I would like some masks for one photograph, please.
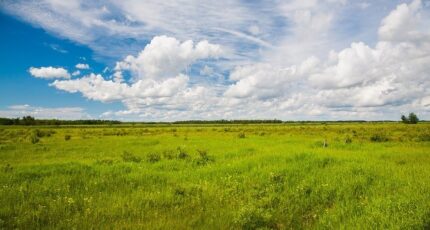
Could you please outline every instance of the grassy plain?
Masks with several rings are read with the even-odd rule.
[[[408,125],[393,123],[331,124],[201,125],[71,126],[17,127],[0,127],[0,229],[31,229],[35,228],[66,229],[110,228],[115,229],[257,229],[430,229],[430,123]]]

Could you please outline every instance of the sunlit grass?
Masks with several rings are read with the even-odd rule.
[[[0,228],[75,228],[79,229],[95,227],[115,228],[210,229],[243,228],[248,229],[263,228],[286,229],[311,228],[331,228],[424,229],[430,226],[430,124],[409,125],[376,123],[372,124],[235,125],[129,126],[59,127],[0,127]]]

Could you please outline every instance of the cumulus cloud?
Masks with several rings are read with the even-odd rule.
[[[101,75],[91,74],[81,78],[70,80],[57,80],[50,84],[58,89],[66,91],[72,93],[80,92],[86,97],[90,99],[102,101],[106,102],[109,101],[122,99],[125,91],[127,90],[127,85],[125,84],[115,82],[107,80],[105,80]]]
[[[78,69],[85,70],[90,68],[88,64],[80,63],[79,63],[74,66]]]
[[[37,78],[51,79],[58,78],[70,78],[70,75],[66,69],[59,67],[61,68],[49,67],[42,67],[38,68],[34,67],[30,67],[29,69],[29,73],[33,76]]]
[[[157,120],[208,119],[231,118],[330,119],[334,118],[351,119],[397,119],[399,112],[413,111],[429,115],[430,107],[430,43],[429,30],[425,23],[429,21],[421,1],[415,0],[408,4],[401,4],[383,18],[378,27],[373,31],[378,40],[372,42],[364,41],[351,41],[339,47],[331,47],[327,45],[336,39],[330,32],[336,21],[336,14],[333,9],[338,9],[347,5],[346,1],[339,0],[275,2],[281,10],[281,17],[286,18],[291,25],[286,36],[267,46],[260,44],[265,39],[258,39],[254,42],[267,50],[254,53],[261,58],[243,60],[249,53],[233,53],[234,59],[243,61],[218,66],[213,59],[225,58],[227,47],[204,40],[195,44],[192,40],[182,40],[166,36],[155,36],[138,55],[129,55],[116,63],[111,78],[96,74],[90,74],[80,78],[70,80],[56,80],[50,85],[58,89],[73,93],[81,93],[86,98],[104,102],[121,101],[126,109],[119,111],[108,111],[102,115],[107,118],[126,118]],[[255,36],[265,36],[265,27],[259,24],[251,27],[245,23],[243,32],[235,28],[219,28],[219,31],[227,31],[248,40]],[[139,16],[136,12],[130,15],[130,20],[149,20],[154,25],[165,26],[166,21],[152,21],[146,13]],[[206,75],[224,76],[216,81]],[[249,42],[241,45],[248,46]]]
[[[114,80],[108,80],[99,74],[90,74],[81,78],[70,80],[56,80],[50,85],[58,89],[73,93],[81,92],[84,97],[104,102],[117,101],[121,101],[126,104],[128,108],[135,108],[139,105],[163,105],[171,108],[173,104],[168,105],[167,101],[173,98],[189,97],[190,93],[188,86],[189,77],[181,72],[198,59],[217,57],[222,54],[222,50],[220,46],[212,44],[206,41],[201,41],[194,46],[192,41],[180,42],[174,38],[164,36],[160,36],[153,39],[137,57],[131,56],[126,57],[123,61],[117,62],[114,75]],[[125,70],[130,71],[134,77],[134,81],[128,82],[119,79]]]
[[[229,86],[224,96],[241,98],[246,97],[253,97],[261,99],[265,99],[283,96],[291,94],[293,90],[297,89],[309,74],[318,70],[318,66],[321,61],[317,58],[312,56],[304,61],[300,64],[286,67],[275,66],[268,63],[261,63],[236,67],[231,73],[229,77],[230,80],[236,82]]]
[[[277,107],[279,111],[286,109],[303,112],[309,114],[330,114],[329,110],[333,110],[337,113],[365,108],[361,113],[377,108],[381,110],[388,110],[392,108],[409,106],[411,108],[418,109],[417,104],[423,105],[427,103],[427,97],[430,93],[430,83],[428,79],[428,73],[430,73],[430,39],[425,39],[429,32],[425,27],[419,26],[422,21],[420,14],[421,6],[420,1],[414,1],[410,4],[401,4],[385,18],[384,18],[378,31],[380,39],[373,48],[362,42],[354,42],[348,47],[337,52],[331,51],[323,61],[315,57],[309,58],[297,65],[291,65],[286,67],[265,63],[254,64],[236,68],[231,73],[229,79],[234,82],[226,91],[224,95],[231,98],[238,98],[235,104],[245,104],[251,99],[255,106],[255,99],[270,103],[271,107]],[[422,106],[420,111],[426,110]]]
[[[405,4],[398,5],[396,9],[391,12],[388,16],[383,19],[380,27],[378,32],[381,40],[388,41],[395,41],[410,40],[420,38],[422,34],[416,31],[419,24],[419,14],[416,13],[422,8],[421,0],[415,0],[409,4]]]
[[[164,36],[156,36],[151,41],[136,57],[131,55],[127,56],[124,60],[116,63],[115,70],[117,73],[117,77],[123,70],[130,70],[137,80],[146,78],[151,79],[155,79],[168,78],[177,75],[191,64],[200,59],[215,58],[220,57],[223,53],[221,46],[207,42],[209,41],[201,41],[194,45],[193,41],[189,40],[182,42],[182,43],[175,38]]]

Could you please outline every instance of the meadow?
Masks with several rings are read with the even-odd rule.
[[[185,229],[430,229],[430,123],[411,124],[381,123],[333,123],[210,125],[122,125],[64,126],[0,126],[0,229]]]

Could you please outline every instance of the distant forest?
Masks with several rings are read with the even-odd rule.
[[[90,125],[111,124],[121,124],[121,122],[119,121],[107,120],[69,120],[47,119],[36,119],[33,117],[29,116],[25,116],[21,118],[0,118],[0,125],[28,125],[26,126],[33,125]]]
[[[25,116],[21,118],[0,118],[0,125],[24,125],[28,126],[35,125],[102,125],[125,124],[269,124],[292,123],[354,123],[364,123],[370,121],[358,120],[350,120],[328,121],[284,121],[276,119],[270,120],[204,120],[191,120],[168,122],[125,122],[114,120],[70,120],[48,119],[37,119],[31,116]],[[392,121],[377,121],[380,122],[394,122]]]
[[[283,123],[283,121],[274,119],[275,120],[209,120],[211,121],[203,120],[190,120],[186,121],[164,122],[123,122],[115,120],[69,120],[47,119],[36,119],[30,116],[25,116],[21,118],[0,118],[0,125],[99,125],[103,124],[107,125],[114,124],[249,124],[272,123]]]

